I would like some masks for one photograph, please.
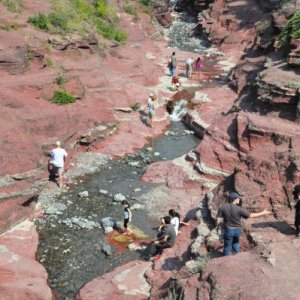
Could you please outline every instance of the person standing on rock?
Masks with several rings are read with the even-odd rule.
[[[58,174],[59,178],[59,180],[58,184],[60,188],[63,187],[63,179],[64,165],[66,158],[68,155],[66,151],[62,148],[61,149],[61,145],[60,141],[57,141],[56,144],[56,148],[51,151],[50,154],[51,159],[49,162],[49,167],[50,171],[53,171],[53,173]]]
[[[195,70],[197,74],[198,79],[199,79],[200,71],[202,65],[201,64],[201,59],[202,58],[198,57],[195,63]]]
[[[148,111],[148,124],[151,128],[152,127],[153,121],[153,119],[155,115],[154,102],[156,99],[155,95],[152,93],[150,93],[147,103]]]
[[[217,216],[217,232],[219,229],[220,225],[223,219],[224,225],[224,255],[227,256],[231,254],[232,250],[236,253],[239,253],[240,249],[239,244],[239,238],[241,234],[241,218],[254,218],[264,216],[271,214],[271,211],[264,210],[258,213],[250,213],[245,209],[241,208],[242,202],[241,197],[237,192],[233,192],[229,194],[229,203],[224,204],[218,211]]]
[[[173,52],[170,58],[168,64],[171,78],[172,77],[173,77],[175,73],[177,65],[177,61],[175,52]]]
[[[192,76],[193,67],[192,67],[194,63],[194,59],[192,57],[186,60],[186,76],[187,78],[191,78]]]
[[[128,223],[131,222],[132,217],[132,213],[130,209],[130,205],[129,205],[128,201],[124,200],[120,203],[123,205],[124,211],[124,222],[125,234],[131,234],[132,232],[128,227]]]
[[[163,229],[163,234],[153,241],[154,242],[150,245],[149,252],[147,259],[154,259],[154,260],[159,258],[163,251],[163,249],[170,248],[174,246],[176,238],[176,233],[174,228],[172,224],[171,223],[171,218],[170,216],[166,216],[162,218],[165,225]]]
[[[299,238],[300,236],[300,185],[296,185],[293,192],[294,196],[294,199],[298,201],[297,202],[295,206],[295,222],[294,222],[296,230],[296,237]]]

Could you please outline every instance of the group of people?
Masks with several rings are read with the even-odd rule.
[[[232,252],[237,253],[240,251],[239,242],[242,227],[241,218],[255,218],[269,215],[273,212],[266,210],[264,210],[258,213],[249,213],[246,209],[242,208],[242,199],[240,195],[234,191],[229,194],[229,202],[220,207],[217,214],[217,232],[223,227],[224,251],[224,255],[228,257]],[[149,251],[149,257],[159,256],[162,252],[164,248],[169,248],[174,246],[176,238],[179,232],[179,225],[187,225],[189,223],[181,222],[179,213],[172,209],[170,209],[168,214],[169,215],[161,218],[161,223],[158,229],[157,236],[151,245]],[[50,174],[57,175],[59,176],[58,183],[59,187],[63,187],[63,180],[64,164],[68,154],[65,149],[61,148],[61,144],[58,140],[56,143],[56,148],[49,152],[51,158],[48,165]],[[300,185],[296,185],[293,192],[294,198],[297,201],[295,207],[295,220],[296,236],[300,238]],[[132,218],[132,213],[128,201],[124,200],[122,203],[124,210],[124,224],[125,234],[131,234],[132,232],[128,226]],[[150,94],[148,102],[148,106],[152,116],[154,115],[154,110],[153,101],[155,98],[154,94]]]
[[[240,249],[239,242],[242,227],[241,218],[255,218],[272,214],[272,212],[267,210],[262,211],[257,213],[249,213],[246,209],[242,208],[242,199],[240,195],[235,192],[229,193],[229,203],[224,204],[218,211],[217,216],[217,231],[219,232],[222,225],[224,233],[223,231],[224,248],[223,252],[225,256],[231,255],[231,253],[239,253]],[[296,237],[300,238],[300,185],[296,185],[293,192],[294,198],[297,201],[295,205],[295,220],[294,224],[296,229]]]
[[[148,249],[148,253],[145,258],[146,260],[154,259],[154,260],[159,258],[165,248],[170,248],[174,246],[176,240],[176,236],[180,233],[179,229],[180,225],[190,225],[187,223],[182,221],[179,213],[175,209],[170,209],[167,216],[162,217],[160,220],[160,224],[157,230],[157,234],[155,239],[151,243]],[[124,213],[124,234],[132,234],[132,232],[128,225],[131,221],[132,217],[132,213],[130,209],[130,206],[127,200],[123,200],[121,203],[123,207]]]
[[[199,74],[201,69],[202,65],[201,57],[198,57],[196,60],[192,57],[191,57],[187,59],[185,64],[186,76],[187,78],[191,78],[192,76],[193,71],[195,68],[196,73]],[[171,77],[174,78],[176,72],[177,64],[176,54],[174,51],[168,61],[168,66],[170,74]]]
[[[180,220],[180,214],[176,211],[174,209],[170,209],[167,216],[162,217],[160,220],[160,224],[158,228],[156,237],[149,246],[148,253],[144,259],[150,260],[154,260],[158,259],[161,255],[164,249],[173,247],[175,245],[176,237],[180,232],[179,229],[180,225],[189,225],[189,224]]]

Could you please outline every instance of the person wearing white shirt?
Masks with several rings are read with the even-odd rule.
[[[58,181],[59,187],[61,187],[63,186],[63,178],[64,166],[65,160],[68,155],[66,151],[62,148],[61,149],[61,145],[60,141],[57,141],[56,144],[56,148],[51,151],[50,154],[51,159],[49,163],[50,166],[54,173],[57,173],[59,177],[59,183]]]
[[[188,60],[187,58],[186,65],[186,76],[187,78],[191,78],[192,76],[192,67],[194,63],[194,59],[193,58],[189,58]]]

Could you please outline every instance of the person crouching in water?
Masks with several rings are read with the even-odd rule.
[[[162,236],[158,235],[157,240],[156,238],[150,246],[149,251],[149,253],[147,259],[151,259],[155,260],[159,258],[163,251],[163,249],[170,248],[174,246],[176,238],[176,233],[174,228],[172,224],[171,223],[171,218],[170,216],[166,216],[162,218],[162,222],[166,225],[163,226]]]
[[[300,185],[296,185],[293,192],[294,196],[294,199],[297,200],[297,201],[295,205],[295,223],[296,233],[296,237],[299,238],[300,236]]]
[[[173,76],[172,79],[171,83],[172,85],[172,90],[173,92],[178,91],[178,90],[181,85],[181,81],[179,77],[177,76]]]
[[[125,230],[124,234],[131,234],[132,232],[128,227],[128,223],[130,223],[132,218],[132,212],[131,212],[129,203],[125,200],[124,200],[120,203],[123,205],[124,211],[124,228]]]

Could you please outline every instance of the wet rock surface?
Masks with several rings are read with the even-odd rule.
[[[48,272],[51,287],[57,291],[61,297],[74,297],[80,287],[94,278],[99,276],[130,260],[140,257],[141,252],[130,251],[126,250],[128,244],[136,240],[138,244],[141,239],[137,233],[135,237],[124,238],[120,232],[116,236],[115,232],[123,229],[123,208],[119,202],[126,199],[132,205],[133,217],[132,225],[145,232],[142,239],[147,240],[155,236],[154,228],[158,225],[157,221],[159,216],[166,213],[165,206],[159,211],[149,201],[148,194],[154,194],[158,201],[167,203],[168,199],[162,200],[149,184],[138,182],[139,178],[150,164],[162,158],[154,154],[159,151],[162,157],[170,158],[184,153],[196,145],[198,140],[190,134],[186,134],[186,128],[181,124],[175,124],[169,129],[173,136],[165,136],[153,141],[151,149],[147,147],[133,155],[127,156],[119,160],[106,160],[100,168],[100,172],[88,177],[82,177],[73,182],[70,190],[65,192],[59,197],[52,198],[52,204],[48,203],[48,195],[43,195],[41,200],[46,207],[46,216],[36,221],[40,237],[40,242],[38,250],[38,260],[45,265]],[[175,148],[170,152],[170,146]]]

